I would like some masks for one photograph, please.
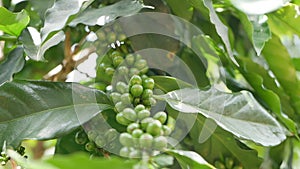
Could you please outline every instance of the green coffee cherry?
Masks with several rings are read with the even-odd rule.
[[[139,143],[142,148],[151,148],[152,146],[153,141],[153,137],[152,135],[148,133],[145,133],[141,135],[139,139]]]
[[[153,117],[154,119],[158,120],[163,124],[166,122],[167,118],[167,113],[166,113],[162,111],[161,112],[157,112]]]
[[[226,168],[232,168],[234,165],[234,160],[230,158],[225,158],[225,164]]]
[[[141,70],[147,66],[147,61],[145,59],[142,59],[138,60],[135,62],[134,67],[135,67],[139,70]]]
[[[114,103],[121,101],[121,94],[116,92],[114,92],[110,94],[110,96],[113,102],[116,102]]]
[[[128,75],[129,71],[129,69],[125,66],[120,66],[119,68],[118,66],[118,71],[120,75]]]
[[[125,83],[120,81],[116,83],[116,90],[121,93],[123,94],[124,93],[128,92],[128,85]]]
[[[85,132],[83,131],[78,131],[75,136],[75,141],[76,143],[81,145],[85,144],[88,140],[88,138]]]
[[[142,69],[140,69],[140,73],[145,74],[148,72],[149,68],[150,67],[146,66]]]
[[[137,75],[141,72],[136,68],[130,68],[129,71],[129,76]]]
[[[132,94],[126,93],[125,93],[121,95],[121,100],[123,104],[128,105],[132,103],[133,99],[131,95]]]
[[[122,63],[123,63],[124,60],[123,57],[119,56],[117,56],[113,58],[113,64],[116,68],[117,67]]]
[[[153,91],[150,89],[145,89],[142,94],[142,98],[144,99],[148,99],[153,96]]]
[[[156,104],[156,100],[152,97],[151,97],[147,99],[145,99],[143,100],[143,104],[146,106],[152,106]]]
[[[125,118],[131,121],[135,121],[137,119],[137,115],[135,111],[133,109],[129,108],[125,108],[122,112],[124,116],[124,118]]]
[[[105,74],[109,76],[111,76],[115,73],[115,69],[111,67],[107,67],[105,70]]]
[[[140,129],[136,129],[132,131],[132,137],[135,138],[139,138],[144,132]]]
[[[143,94],[143,89],[142,85],[136,84],[134,85],[130,88],[130,90],[131,94],[135,97],[137,97],[141,96],[142,92]]]
[[[121,102],[117,102],[115,105],[115,109],[119,112],[123,111],[126,107],[125,103],[124,105],[123,102],[119,101]]]
[[[129,83],[131,87],[132,86],[136,84],[140,84],[141,86],[142,82],[142,78],[138,75],[133,75],[130,79]]]
[[[111,43],[116,41],[117,37],[115,33],[113,32],[109,32],[107,38],[108,42],[110,42]]]
[[[144,109],[144,110],[139,111],[137,114],[138,119],[141,120],[142,120],[150,116],[151,114],[149,110]]]
[[[163,134],[165,136],[169,136],[170,135],[172,131],[171,128],[165,125],[162,126]]]
[[[142,104],[137,105],[134,109],[137,113],[138,112],[141,111],[145,109],[145,106]]]
[[[154,138],[153,143],[153,148],[157,150],[162,150],[166,148],[168,143],[168,141],[166,137],[162,136],[157,136],[159,137]]]
[[[141,58],[142,60],[142,56],[139,54],[138,53],[135,57],[136,61],[140,60]]]
[[[124,117],[123,113],[118,113],[116,116],[116,120],[119,124],[127,126],[128,125],[131,123],[132,123],[132,122]]]
[[[143,87],[146,89],[151,89],[152,90],[153,89],[155,84],[154,79],[150,78],[147,78],[143,80]]]
[[[127,38],[126,34],[122,33],[120,33],[117,37],[119,41],[125,40]]]
[[[102,135],[98,135],[95,140],[95,144],[100,148],[102,148],[106,145],[106,141],[104,137]]]
[[[131,134],[127,133],[122,133],[119,138],[120,143],[124,146],[128,147],[132,147],[133,145],[133,139]]]
[[[97,146],[93,143],[95,142],[89,142],[85,145],[85,149],[90,152],[94,151],[96,147]]]
[[[107,130],[104,135],[104,137],[107,143],[108,142],[112,142],[113,141],[118,137],[118,133],[116,129],[112,128],[108,130]]]
[[[121,53],[117,51],[113,51],[110,56],[111,56],[112,59],[116,57],[122,57]]]
[[[135,105],[136,105],[140,104],[141,100],[138,96],[137,98],[134,98],[133,103]]]
[[[127,147],[123,147],[122,149],[121,147],[119,154],[120,152],[120,156],[127,157],[129,157],[130,150],[131,149]]]
[[[221,162],[219,161],[215,161],[214,166],[219,169],[226,169],[225,165]]]
[[[148,126],[148,124],[153,122],[155,120],[151,117],[148,117],[146,118],[141,121],[141,128],[144,130],[146,130]]]
[[[91,131],[88,131],[87,135],[89,140],[94,141],[97,136],[98,136],[98,132],[94,130],[89,130]]]
[[[131,134],[135,129],[139,129],[140,125],[137,123],[131,123],[131,124],[127,126],[127,132]]]
[[[141,151],[140,151],[136,149],[134,150],[129,153],[129,157],[132,158],[140,158],[142,154]]]
[[[135,61],[135,58],[133,54],[128,54],[125,58],[126,62],[129,66],[133,65]]]
[[[148,133],[154,136],[157,136],[161,134],[162,130],[162,125],[160,121],[158,120],[153,120],[153,121],[149,123],[146,130],[147,132]]]

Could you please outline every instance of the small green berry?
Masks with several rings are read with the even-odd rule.
[[[133,54],[128,54],[125,58],[126,62],[129,66],[133,65],[135,61],[135,58]]]
[[[127,132],[131,134],[135,129],[139,129],[139,127],[140,127],[138,123],[130,123],[132,124],[128,125],[127,130]]]
[[[145,106],[142,104],[137,105],[134,109],[137,113],[138,112],[141,111],[145,109]]]
[[[95,140],[95,144],[100,148],[103,148],[106,144],[105,138],[101,135],[98,135]]]
[[[116,116],[116,120],[119,124],[127,126],[128,125],[132,122],[131,121],[125,118],[123,114],[124,113],[118,113]]]
[[[95,142],[89,142],[85,145],[85,149],[90,152],[94,151],[96,147],[97,146],[93,143]]]
[[[122,133],[119,138],[120,143],[124,146],[128,147],[132,147],[133,145],[133,139],[131,134],[127,133]]]
[[[168,143],[168,141],[166,137],[164,136],[159,136],[155,138],[154,137],[153,144],[154,149],[158,150],[162,150],[166,148]]]
[[[121,93],[123,94],[124,93],[128,92],[128,85],[125,83],[120,81],[116,83],[116,90]]]
[[[139,138],[144,132],[140,129],[136,129],[132,131],[132,137],[135,138]]]
[[[116,129],[112,128],[108,130],[107,130],[104,135],[104,137],[107,142],[111,142],[115,140],[116,139],[118,135],[118,131]]]
[[[157,136],[161,134],[162,130],[162,125],[160,121],[159,120],[155,120],[151,122],[148,124],[146,131],[148,131],[146,132],[154,136]]]
[[[166,113],[162,111],[161,112],[157,112],[153,117],[154,119],[158,120],[163,124],[166,122],[167,118],[167,113]]]
[[[130,121],[135,121],[137,119],[137,115],[135,111],[131,108],[125,108],[122,112],[124,116],[124,118],[128,119]]]
[[[155,84],[154,79],[150,78],[147,78],[143,80],[143,87],[146,89],[151,89],[152,90],[153,89]]]
[[[136,84],[134,85],[130,88],[130,90],[131,94],[135,97],[137,97],[141,96],[142,92],[143,94],[143,89],[142,85]]]
[[[148,99],[153,96],[153,92],[152,89],[145,89],[142,94],[142,98],[144,99]]]
[[[110,96],[113,102],[117,103],[117,102],[121,101],[121,94],[116,92],[114,92],[110,94]]]
[[[119,56],[117,56],[113,58],[113,64],[116,68],[117,67],[122,63],[123,63],[124,60],[123,57]]]
[[[136,84],[140,84],[141,86],[142,82],[142,78],[138,75],[133,75],[130,79],[129,83],[131,87],[132,86]]]
[[[141,120],[142,120],[150,116],[151,114],[149,110],[144,109],[144,110],[139,111],[137,114],[138,119]]]
[[[145,133],[141,135],[139,139],[139,143],[141,147],[146,148],[151,148],[152,146],[153,140],[153,136],[148,133]]]

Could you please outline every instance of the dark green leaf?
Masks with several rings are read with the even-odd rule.
[[[78,130],[76,130],[64,136],[59,138],[57,141],[55,149],[55,154],[68,154],[81,151],[85,151],[85,145],[80,145],[75,142],[75,136]]]
[[[15,146],[25,139],[35,139],[40,140],[56,138],[70,132],[83,123],[91,119],[95,115],[106,109],[110,108],[110,102],[107,97],[103,92],[92,89],[73,83],[38,82],[12,81],[14,82],[7,82],[0,86],[0,145],[3,145],[4,140],[9,145]]]
[[[139,11],[143,8],[145,7],[141,1],[126,0],[122,0],[122,1],[116,3],[112,5],[104,7],[97,9],[91,8],[86,10],[77,16],[69,25],[74,27],[75,26],[80,23],[91,26],[98,25],[103,25],[115,19],[120,16],[125,16],[137,13]]]
[[[193,11],[194,11],[192,6],[186,1],[188,0],[166,0],[166,1],[171,8],[174,14],[187,20],[191,20],[193,15]]]
[[[23,48],[19,47],[17,48],[16,48],[12,51],[11,51],[6,60],[1,63],[0,66],[0,85],[5,82],[8,81],[12,80],[12,75],[22,70],[23,66],[24,66],[25,60],[23,56]]]
[[[213,86],[210,90],[202,91],[198,89],[186,88],[170,92],[165,95],[157,96],[160,99],[166,100],[173,109],[186,113],[200,113],[208,118],[212,118],[219,126],[232,133],[239,138],[247,139],[265,146],[270,146],[280,144],[286,137],[283,129],[280,125],[254,98],[248,91],[242,91],[238,93],[225,93],[217,90]]]
[[[31,4],[33,8],[33,10],[38,12],[40,19],[44,20],[46,10],[52,6],[53,6],[53,5],[55,1],[56,0],[49,0],[45,1],[37,0],[29,0],[29,1]]]
[[[188,169],[192,168],[203,169],[209,169],[214,168],[214,167],[208,164],[200,155],[195,152],[191,151],[177,150],[168,150],[167,153],[174,156],[177,160],[181,166],[182,169]]]
[[[257,152],[248,148],[244,145],[236,140],[232,134],[223,130],[219,127],[216,126],[215,122],[210,119],[207,119],[201,115],[198,115],[196,122],[191,131],[190,134],[192,138],[195,149],[202,156],[210,163],[214,163],[217,160],[227,157],[234,158],[235,164],[237,165],[241,164],[246,169],[250,169],[259,168],[262,161],[257,155]]]
[[[31,59],[39,61],[43,61],[45,52],[50,48],[56,45],[62,41],[63,39],[64,41],[65,36],[62,30],[56,33],[50,38],[45,41],[41,44],[35,44],[33,40],[33,38],[28,29],[25,29],[22,34],[20,38],[20,40],[23,44],[23,45],[25,52]]]
[[[75,14],[78,12],[79,12],[81,5],[81,1],[79,0],[57,0],[52,7],[47,10],[45,16],[45,21],[44,26],[41,30],[42,40],[44,41],[48,36],[51,32],[58,31],[62,29],[66,24],[70,16]]]
[[[173,77],[165,76],[151,76],[151,78],[153,78],[155,82],[155,87],[167,93],[167,92],[182,88],[192,87],[193,86],[185,82],[180,80]]]
[[[300,112],[300,83],[298,79],[296,70],[293,64],[289,54],[286,49],[282,44],[279,38],[275,36],[273,36],[271,40],[267,43],[263,52],[263,54],[270,68],[274,74],[279,83],[288,95],[290,99],[291,104],[295,111],[299,116]]]
[[[5,8],[4,7],[0,7],[0,30],[1,30],[6,33],[11,35],[18,36],[20,35],[22,30],[27,26],[30,20],[30,19],[26,11],[24,10],[18,13],[13,13],[9,11]]]

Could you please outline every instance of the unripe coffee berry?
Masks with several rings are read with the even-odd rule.
[[[142,85],[136,84],[134,85],[130,88],[130,90],[131,94],[135,97],[137,97],[141,96],[142,92],[143,94],[143,89]]]

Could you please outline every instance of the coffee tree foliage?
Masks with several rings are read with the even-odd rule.
[[[47,1],[35,0],[2,0],[0,10],[0,132],[1,168],[53,169],[94,168],[112,168],[116,169],[145,168],[197,169],[216,168],[220,169],[291,168],[299,167],[300,147],[298,133],[298,127],[300,123],[300,50],[300,24],[299,9],[300,1],[255,0],[251,1],[227,0],[76,0],[51,0]],[[56,149],[49,159],[41,159],[48,139],[53,141],[49,148]]]

